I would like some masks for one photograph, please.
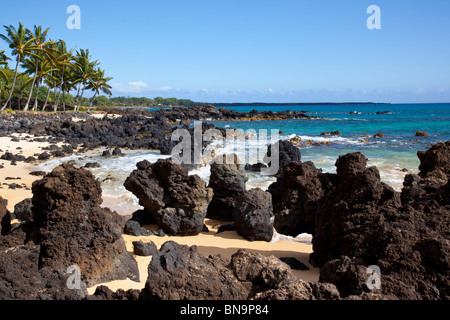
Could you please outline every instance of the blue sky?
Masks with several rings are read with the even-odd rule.
[[[53,39],[64,39],[70,47],[89,49],[94,58],[99,60],[112,80],[114,96],[178,97],[208,102],[324,102],[363,101],[400,103],[407,102],[450,102],[450,1],[444,0],[419,1],[413,0],[198,0],[129,0],[125,1],[81,0],[22,0],[20,6],[14,1],[3,2],[0,14],[0,25],[18,25],[19,20],[31,29],[36,24],[51,28],[49,35]],[[368,6],[375,4],[381,8],[381,30],[369,30],[366,25]],[[65,11],[73,3],[81,8],[81,30],[69,30],[65,24],[70,15]],[[0,42],[0,49],[10,53],[6,43]]]

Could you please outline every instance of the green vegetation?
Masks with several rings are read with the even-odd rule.
[[[150,108],[173,107],[190,107],[198,104],[188,99],[167,98],[159,97],[152,99],[144,97],[139,98],[131,97],[117,97],[111,98],[111,85],[107,84],[114,78],[106,76],[106,71],[100,68],[100,62],[93,59],[88,49],[81,49],[76,51],[68,48],[64,40],[54,41],[48,38],[49,28],[45,29],[40,26],[34,26],[33,30],[25,28],[21,22],[18,27],[10,26],[4,26],[6,34],[0,34],[0,38],[8,44],[15,62],[15,69],[10,69],[7,62],[13,60],[5,54],[5,51],[0,51],[0,110],[46,111],[47,107],[54,112],[59,110],[66,111],[66,106],[70,106],[74,111],[89,110],[93,107],[99,108],[112,107],[146,107]],[[94,92],[93,97],[89,99],[84,97],[86,90]],[[18,72],[20,67],[23,72]],[[77,92],[73,96],[71,92]]]
[[[105,70],[100,69],[98,60],[93,60],[89,50],[80,49],[74,54],[74,49],[68,49],[64,40],[53,41],[48,38],[49,27],[45,30],[40,26],[34,26],[33,30],[24,28],[23,24],[19,23],[17,30],[14,26],[4,26],[6,33],[0,34],[0,38],[8,43],[16,62],[14,71],[8,68],[8,58],[4,51],[0,51],[0,107],[3,112],[6,108],[27,111],[38,111],[40,105],[42,106],[41,110],[45,111],[48,104],[53,104],[53,111],[66,110],[66,105],[72,106],[74,111],[80,111],[80,107],[88,107],[88,111],[92,105],[108,104],[105,99],[97,96],[101,92],[111,96],[111,86],[107,83],[113,78],[105,76]],[[83,98],[86,90],[92,90],[95,94],[91,99]],[[75,97],[69,93],[74,90],[78,91]],[[19,73],[19,66],[25,71]]]
[[[110,99],[110,104],[120,107],[147,107],[151,108],[168,107],[178,107],[176,106],[185,107],[191,107],[197,105],[197,103],[187,99],[167,98],[158,97],[151,99],[144,97],[139,98],[131,97],[116,97]]]

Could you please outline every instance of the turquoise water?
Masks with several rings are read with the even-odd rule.
[[[227,107],[240,112],[248,112],[254,109],[261,111],[310,111],[310,115],[322,117],[327,119],[301,120],[261,121],[213,122],[218,127],[230,127],[243,130],[278,129],[283,132],[283,139],[299,136],[305,141],[321,142],[326,141],[332,145],[310,146],[300,146],[303,161],[312,161],[326,172],[335,172],[335,163],[338,156],[353,152],[363,152],[370,161],[369,165],[376,165],[379,169],[383,180],[400,190],[405,173],[404,169],[417,174],[419,163],[416,152],[425,150],[435,143],[450,140],[450,104],[410,104],[380,105],[374,105],[273,106],[255,107]],[[323,137],[321,132],[341,131],[341,136]],[[428,132],[431,137],[415,137],[416,132],[420,130]],[[373,136],[378,133],[383,133],[385,138],[374,140]],[[387,110],[389,114],[376,114]],[[359,114],[349,114],[355,111]]]

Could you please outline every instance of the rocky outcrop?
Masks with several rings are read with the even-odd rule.
[[[277,175],[281,174],[284,169],[289,163],[293,162],[297,162],[301,161],[301,153],[298,147],[286,140],[280,140],[273,144],[269,145],[266,159],[270,168],[271,167],[276,164],[271,161],[277,161],[279,168]],[[275,157],[276,153],[274,152],[272,155],[272,149],[275,148],[278,150],[278,158]]]
[[[153,221],[157,224],[168,234],[182,236],[190,236],[199,234],[203,229],[203,223],[206,216],[208,206],[213,196],[213,192],[211,188],[206,188],[206,184],[201,178],[196,175],[190,176],[187,170],[180,165],[175,164],[170,160],[159,160],[153,164],[147,161],[144,161],[137,164],[137,170],[133,171],[124,184],[125,188],[131,192],[139,199],[140,203],[145,209],[146,214],[150,215]]]
[[[0,198],[0,235],[4,235],[8,234],[11,230],[11,217],[9,211],[8,211],[3,198],[1,196]]]
[[[173,242],[167,242],[161,248],[159,253],[153,256],[152,260],[148,267],[148,278],[145,287],[142,291],[141,295],[141,299],[150,300],[243,300],[247,298],[249,289],[235,277],[232,271],[227,266],[228,262],[219,256],[214,256],[206,257],[199,253],[196,247],[182,246]]]
[[[83,299],[87,294],[86,287],[82,282],[79,288],[69,289],[67,285],[70,275],[61,270],[54,270],[47,267],[39,268],[40,246],[17,246],[17,247],[0,250],[0,300],[78,300]]]
[[[207,214],[208,218],[226,221],[234,221],[233,212],[236,206],[235,202],[238,196],[246,191],[246,177],[240,166],[239,158],[235,155],[229,156],[233,158],[232,163],[228,164],[226,160],[228,156],[223,156],[220,162],[211,164],[211,173],[208,187],[212,189],[214,193],[213,197],[208,207]]]
[[[428,137],[431,136],[427,133],[429,132],[423,131],[417,131],[415,135],[417,137]]]
[[[325,194],[331,182],[328,175],[323,175],[321,170],[316,168],[312,162],[293,162],[285,167],[283,175],[278,178],[276,183],[272,184],[269,188],[269,192],[272,193],[275,217],[274,225],[277,231],[283,234],[295,236],[304,232],[312,234],[315,229],[315,222],[316,212],[320,204],[320,200]]]
[[[244,250],[240,250],[232,256],[230,261],[218,255],[206,257],[198,252],[197,247],[182,246],[174,242],[167,242],[161,248],[159,253],[154,256],[148,268],[148,278],[145,286],[140,295],[140,299],[147,300],[216,300],[279,299],[296,299],[303,300],[331,298],[338,299],[340,294],[332,284],[325,285],[306,282],[297,279],[292,273],[290,267],[273,256],[267,257],[261,254],[248,252]]]
[[[237,198],[233,213],[237,232],[246,239],[250,241],[265,241],[270,242],[273,238],[273,211],[271,194],[260,189],[253,189],[243,193]]]
[[[32,187],[33,195],[33,224],[38,233],[34,235],[40,248],[39,266],[59,270],[65,270],[72,265],[79,265],[83,281],[89,286],[102,282],[128,278],[138,281],[139,277],[136,262],[127,251],[121,233],[124,221],[118,214],[100,206],[102,202],[100,184],[88,170],[78,169],[67,163],[55,169],[43,179],[35,182]]]
[[[14,218],[19,220],[22,222],[26,222],[33,221],[32,198],[28,198],[16,204],[14,208]]]
[[[421,162],[419,175],[410,174],[406,176],[402,193],[396,192],[381,181],[378,170],[374,167],[366,168],[367,160],[360,152],[341,156],[336,162],[337,174],[323,174],[310,163],[291,163],[285,170],[283,176],[269,189],[273,194],[276,219],[275,226],[293,236],[306,231],[313,235],[313,253],[310,258],[312,264],[321,268],[321,281],[335,284],[343,296],[376,294],[403,299],[450,299],[450,203],[449,196],[450,142],[435,145],[427,151],[417,153]],[[368,268],[371,264],[381,268],[381,291],[373,291],[368,288]],[[289,224],[295,225],[295,228],[289,228]]]

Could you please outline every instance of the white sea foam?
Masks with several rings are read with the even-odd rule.
[[[284,240],[285,241],[297,242],[301,243],[312,244],[312,239],[313,239],[312,235],[304,233],[299,235],[296,237],[289,236],[280,234],[276,232],[274,232],[274,235],[272,240],[271,243],[273,243]]]

